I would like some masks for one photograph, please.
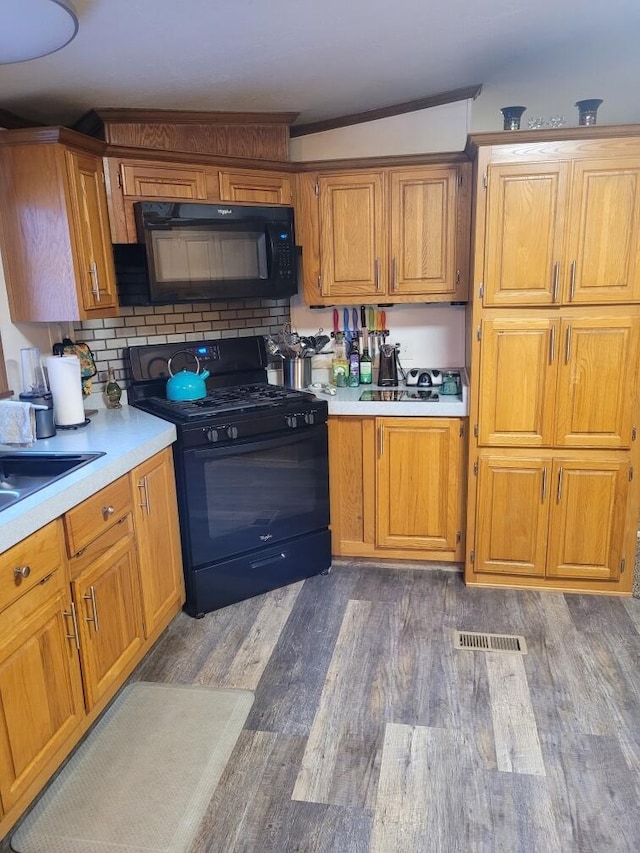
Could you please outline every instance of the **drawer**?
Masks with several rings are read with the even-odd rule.
[[[134,539],[133,522],[131,512],[123,516],[77,553],[69,560],[71,579],[73,580],[80,576],[85,569],[113,548],[121,544],[124,539]]]
[[[68,556],[75,556],[95,539],[114,525],[126,514],[132,510],[131,494],[128,476],[125,475],[86,500],[81,504],[65,514],[64,521],[67,539]]]
[[[40,582],[43,578],[65,565],[64,543],[61,520],[57,519],[26,538],[9,549],[0,556],[0,610],[10,604]]]

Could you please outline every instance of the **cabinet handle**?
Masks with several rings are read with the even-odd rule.
[[[91,261],[89,268],[89,274],[92,282],[91,291],[96,301],[99,302],[101,301],[99,284],[99,279],[97,265],[95,261]]]
[[[140,508],[146,511],[148,516],[150,514],[150,510],[149,495],[147,483],[147,478],[145,475],[138,484],[139,489],[143,490],[143,494],[140,498],[144,497],[144,502],[139,504]]]
[[[556,326],[552,325],[550,329],[550,338],[549,359],[549,363],[552,364],[555,359],[555,348],[556,330]]]
[[[376,257],[374,264],[374,274],[375,288],[378,292],[380,288],[380,258]]]
[[[114,513],[116,509],[111,505],[107,505],[109,506],[103,506],[101,511],[102,511],[103,518],[106,520],[111,517]]]
[[[571,339],[572,327],[569,325],[567,328],[566,336],[565,357],[565,363],[568,364],[570,360],[571,352]]]
[[[31,569],[29,565],[23,565],[14,567],[14,576],[16,584],[20,584],[22,580],[28,578],[31,572]]]
[[[561,500],[562,492],[563,470],[564,468],[560,466],[558,474],[557,498],[558,504]]]
[[[67,639],[73,639],[77,650],[80,651],[79,636],[75,605],[74,602],[71,602],[71,611],[64,611],[63,615],[66,617],[71,617],[74,629],[74,633],[66,635]]]
[[[576,268],[576,261],[572,259],[570,266],[570,289],[569,300],[573,301],[575,290]]]
[[[559,284],[559,274],[560,264],[556,261],[553,266],[553,274],[552,297],[552,301],[555,302],[557,301],[558,288]]]
[[[392,259],[392,291],[396,291],[397,287],[397,260],[395,256]]]
[[[94,586],[93,585],[89,587],[89,593],[83,596],[84,600],[91,602],[92,612],[93,616],[86,616],[85,619],[88,622],[93,622],[95,631],[99,631],[99,622],[98,615],[95,592]]]
[[[547,466],[544,466],[542,473],[542,502],[544,503],[546,499],[547,495],[547,474],[548,476]]]
[[[380,425],[378,428],[378,455],[380,458],[383,454],[384,444],[384,436],[383,427]]]

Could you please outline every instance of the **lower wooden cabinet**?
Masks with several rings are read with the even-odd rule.
[[[52,762],[69,750],[78,738],[84,717],[84,708],[78,656],[73,642],[74,630],[71,604],[62,550],[62,526],[59,520],[43,529],[49,544],[45,560],[55,557],[55,567],[0,614],[0,801],[6,814],[23,798],[35,795],[52,771]],[[37,574],[40,555],[35,553],[30,566],[21,561],[15,566],[15,554],[23,549],[21,542],[0,557],[0,571],[4,574],[27,566]],[[0,823],[0,838],[4,835]]]
[[[185,597],[181,553],[174,468],[171,449],[166,449],[133,470],[130,475],[134,502],[134,515],[142,593],[142,605],[145,636],[150,637],[182,603]]]
[[[367,557],[376,555],[390,558],[459,561],[463,559],[464,502],[466,493],[464,481],[465,451],[465,421],[457,418],[388,418],[334,417],[329,419],[329,434],[332,548],[334,555]]]
[[[583,588],[597,588],[601,582],[617,582],[625,568],[624,545],[630,466],[628,454],[604,454],[560,455],[552,451],[517,453],[481,453],[478,460],[475,529],[475,545],[472,562],[475,578],[519,578],[530,583],[556,580],[569,588],[575,581]]]
[[[167,448],[76,507],[0,555],[0,839],[6,834],[84,734],[182,606],[184,596],[171,451]]]
[[[95,560],[91,562],[71,584],[78,625],[78,645],[81,661],[86,707],[89,712],[110,689],[128,675],[143,644],[144,633],[142,621],[137,560],[131,514],[118,521],[118,539]],[[95,544],[97,552],[104,551],[99,540]]]

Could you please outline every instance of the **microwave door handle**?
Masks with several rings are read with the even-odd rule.
[[[275,260],[277,256],[276,243],[275,237],[279,230],[277,226],[270,223],[265,226],[266,255],[267,269],[263,271],[262,264],[262,256],[260,256],[260,265],[259,270],[261,279],[272,279],[275,273],[274,268]]]

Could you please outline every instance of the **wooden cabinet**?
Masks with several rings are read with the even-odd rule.
[[[312,304],[383,300],[387,302],[452,301],[466,299],[469,243],[469,163],[320,174],[303,173],[298,178],[296,227],[303,254],[305,300]]]
[[[131,672],[142,646],[144,634],[142,621],[138,567],[132,517],[132,504],[128,479],[125,475],[66,515],[65,524],[70,552],[71,585],[79,629],[78,644],[81,660],[86,707],[88,712]]]
[[[130,475],[134,500],[134,515],[141,582],[143,619],[147,639],[155,634],[184,602],[184,577],[182,567],[175,481],[171,449],[166,449],[133,470]]]
[[[329,460],[332,544],[333,553],[342,556],[381,557],[449,561],[461,560],[463,555],[462,534],[464,522],[465,483],[464,478],[465,446],[464,421],[456,418],[367,418],[342,416],[329,419]]]
[[[473,584],[508,585],[618,593],[630,592],[635,551],[640,492],[637,475],[640,458],[637,436],[640,414],[637,386],[640,343],[640,139],[611,134],[577,139],[577,131],[567,129],[549,144],[532,134],[516,141],[502,134],[486,134],[478,150],[473,269],[474,283],[471,347],[470,441],[466,581]]]
[[[478,444],[484,446],[595,447],[628,448],[632,442],[635,395],[630,392],[636,381],[640,334],[639,319],[615,312],[602,316],[567,313],[556,317],[528,316],[505,311],[482,320],[479,348],[479,381],[482,393],[479,397]]]
[[[640,166],[636,158],[615,157],[530,164],[490,164],[487,171],[487,225],[483,285],[485,306],[621,304],[640,301]]]
[[[220,199],[236,203],[261,204],[291,205],[293,200],[293,176],[275,172],[243,170],[221,170],[219,175],[220,183]]]
[[[605,457],[598,455],[564,457],[548,452],[533,456],[524,452],[516,454],[481,453],[478,461],[476,519],[476,546],[473,560],[476,573],[503,574],[528,578],[549,578],[567,581],[617,581],[624,566],[622,546],[629,475],[629,462],[625,455]]]
[[[167,448],[0,555],[0,838],[6,834],[101,712],[180,609],[184,595],[171,450]]]
[[[30,130],[4,131],[0,140],[0,187],[2,194],[2,251],[11,315],[13,322],[33,321],[46,322],[81,320],[116,316],[118,312],[114,269],[101,155],[103,146],[76,133],[59,128],[38,128]]]
[[[55,768],[55,764],[78,738],[84,712],[78,658],[73,642],[74,628],[64,561],[61,524],[59,520],[42,529],[30,558],[31,574],[39,579],[0,613],[0,798],[5,814],[26,796],[33,796]],[[24,543],[20,543],[0,556],[0,569],[3,575],[13,576],[15,569],[24,569]]]

